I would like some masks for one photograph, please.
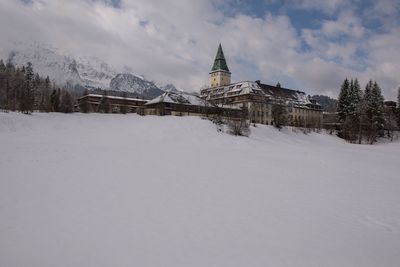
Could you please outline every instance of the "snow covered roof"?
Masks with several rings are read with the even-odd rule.
[[[201,92],[202,96],[207,97],[207,99],[210,99],[219,98],[238,95],[242,95],[251,94],[268,96],[267,94],[263,93],[263,92],[258,84],[254,82],[248,81],[244,81],[224,86],[215,88],[211,88],[203,89]]]
[[[179,91],[169,91],[147,102],[146,105],[156,104],[157,103],[171,103],[189,105],[204,106],[206,103],[206,101],[202,99],[197,95],[196,94]]]
[[[215,105],[220,108],[231,109],[237,110],[241,110],[241,108],[239,106],[235,105],[219,104]]]
[[[294,90],[286,88],[280,87],[280,85],[276,86],[274,86],[257,82],[264,93],[271,95],[273,99],[281,100],[285,101],[288,104],[300,105],[304,105],[311,104],[307,96],[304,92],[298,90]]]
[[[112,96],[107,95],[106,97],[109,99],[127,100],[136,101],[148,102],[147,101],[147,100],[135,98],[126,97]],[[81,98],[86,97],[93,97],[102,98],[103,96],[104,95],[96,94],[88,94],[86,95],[81,97]]]
[[[250,94],[263,96],[272,100],[283,101],[287,105],[298,107],[307,108],[318,108],[320,105],[314,101],[315,102],[310,101],[306,93],[298,90],[294,90],[286,88],[281,87],[279,83],[277,86],[274,86],[260,83],[259,81],[254,82],[248,81],[244,81],[224,86],[213,88],[208,88],[201,90],[201,94],[204,98],[213,100],[222,98],[242,95],[246,95]]]

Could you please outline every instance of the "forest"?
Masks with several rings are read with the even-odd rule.
[[[75,101],[78,96],[76,93],[70,92],[64,88],[57,87],[54,83],[51,82],[49,77],[43,78],[34,72],[32,64],[29,61],[26,66],[21,67],[23,68],[15,67],[10,61],[5,64],[3,60],[0,60],[0,109],[6,110],[17,111],[27,114],[34,112],[32,111],[51,112],[59,112],[70,113],[74,111],[74,105]]]

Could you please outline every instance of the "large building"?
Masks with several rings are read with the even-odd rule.
[[[231,83],[231,75],[221,46],[220,44],[210,74],[210,87],[201,90],[200,95],[204,100],[220,105],[233,105],[241,108],[247,111],[251,122],[265,124],[274,124],[272,113],[272,109],[273,105],[283,105],[287,108],[289,124],[294,126],[315,127],[320,127],[322,122],[322,108],[316,101],[308,97],[304,92],[281,87],[279,83],[275,86],[264,84],[259,81],[244,81],[235,83]]]
[[[78,104],[76,107],[77,110],[81,110],[79,108],[83,103],[87,103],[88,111],[91,112],[97,112],[102,98],[107,98],[110,104],[110,112],[115,113],[119,113],[124,106],[127,113],[140,113],[140,110],[142,110],[145,103],[147,103],[147,100],[127,97],[122,97],[105,95],[93,94],[88,94],[83,96],[78,99]]]
[[[143,115],[157,115],[162,116],[166,115],[183,116],[208,116],[219,115],[233,117],[240,117],[242,113],[241,109],[235,106],[232,107],[226,106],[222,108],[217,105],[209,103],[209,102],[201,98],[196,94],[177,91],[169,91],[147,102],[144,106],[144,111]]]

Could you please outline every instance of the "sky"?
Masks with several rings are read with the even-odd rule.
[[[313,0],[230,0],[62,0],[0,0],[0,46],[10,41],[27,42],[35,41],[52,45],[60,50],[79,55],[95,56],[118,68],[129,67],[133,72],[162,83],[173,83],[180,89],[188,91],[198,91],[209,84],[208,77],[219,43],[221,43],[232,75],[232,81],[257,80],[273,85],[280,82],[283,87],[301,90],[309,94],[324,94],[337,97],[340,85],[346,77],[359,79],[363,88],[369,79],[376,80],[381,87],[386,99],[395,99],[400,82],[400,0],[331,0],[327,1]]]

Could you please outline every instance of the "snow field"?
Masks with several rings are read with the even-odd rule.
[[[236,137],[217,132],[215,126],[208,121],[193,117],[166,117],[101,114],[36,114],[29,116],[14,113],[0,115],[0,266],[233,266],[400,266],[400,142],[372,145],[350,145],[333,136],[314,133],[306,135],[288,130],[279,131],[269,126],[252,127],[250,138]]]

